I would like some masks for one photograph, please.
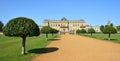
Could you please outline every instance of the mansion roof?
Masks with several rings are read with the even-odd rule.
[[[80,22],[85,23],[85,20],[82,19],[78,20],[68,20],[64,17],[60,20],[53,20],[45,19],[44,22]]]

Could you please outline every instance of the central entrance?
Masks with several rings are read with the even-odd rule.
[[[69,30],[68,26],[61,26],[61,33],[65,33],[64,34],[69,32]]]
[[[68,28],[62,28],[63,32],[66,33],[68,32]]]

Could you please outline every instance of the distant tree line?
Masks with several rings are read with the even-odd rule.
[[[105,34],[108,34],[108,40],[111,40],[111,34],[114,34],[118,32],[116,31],[120,32],[120,25],[115,28],[113,25],[114,24],[109,24],[111,25],[101,25],[100,28],[101,32]],[[90,33],[92,38],[92,34],[96,32],[95,31],[93,28],[90,28],[90,30],[89,28],[87,32],[85,29],[78,30],[75,32],[79,34],[82,33],[80,34]]]
[[[96,32],[95,31],[93,28],[90,28],[90,30],[89,28],[87,32],[85,29],[77,30],[76,33],[78,34],[82,33],[80,34],[90,33],[92,38],[92,34]]]

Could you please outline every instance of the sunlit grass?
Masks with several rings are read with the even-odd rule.
[[[24,55],[21,55],[21,53],[22,39],[19,37],[7,37],[3,35],[0,35],[0,61],[30,61],[30,58],[34,55],[36,54],[32,53],[27,52],[32,49],[38,48],[42,48],[45,47],[49,42],[50,44],[50,41],[46,41],[45,39],[45,35],[43,34],[37,37],[27,37],[26,42],[26,53],[28,54]],[[51,34],[50,33],[49,38],[51,39],[56,37],[57,36],[56,34],[53,38]]]
[[[120,34],[111,34],[111,40],[108,40],[108,34],[93,34],[92,38],[101,39],[101,40],[110,41],[118,43],[120,43]],[[80,34],[78,35],[90,37],[92,36],[89,34]]]

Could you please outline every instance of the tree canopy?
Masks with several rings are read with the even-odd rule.
[[[77,30],[76,33],[86,33],[86,30],[84,29],[80,29],[82,30]]]
[[[77,33],[79,34],[80,32],[79,28],[76,32]]]
[[[109,27],[105,27],[103,30],[104,35],[105,34],[110,34],[108,33],[113,34],[117,33],[116,29],[114,27],[110,26],[107,26]]]
[[[92,28],[90,28],[89,30],[88,28],[88,33],[91,33],[91,37],[93,32],[94,34],[95,32],[96,31]]]
[[[86,30],[85,29],[81,29],[80,32],[81,33],[86,33]]]
[[[20,17],[12,19],[4,26],[3,31],[3,33],[7,36],[11,36],[20,37],[33,36],[38,36],[40,33],[38,25],[31,19],[23,17]]]
[[[104,27],[104,25],[101,25],[100,28],[101,31],[103,31]]]
[[[53,28],[51,29],[51,33],[58,33],[59,31]]]
[[[46,34],[51,33],[52,28],[48,26],[45,26],[41,28],[41,33],[42,33]]]
[[[91,29],[88,29],[88,33],[95,33],[95,31],[92,27]]]

